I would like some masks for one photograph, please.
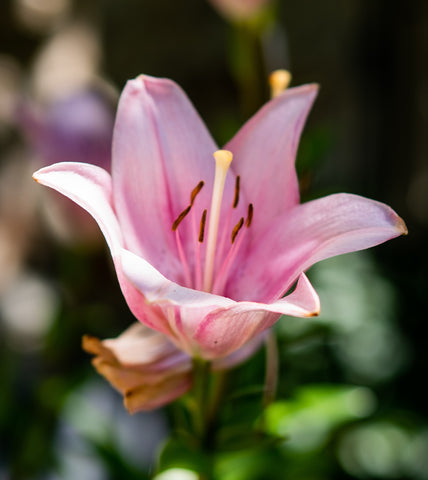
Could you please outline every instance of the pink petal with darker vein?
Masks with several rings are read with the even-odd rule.
[[[180,87],[170,80],[141,76],[128,82],[120,98],[113,139],[112,173],[115,207],[125,239],[126,248],[143,257],[170,279],[183,282],[182,271],[174,235],[171,228],[175,219],[188,205],[191,192],[202,179],[206,184],[197,198],[205,209],[209,203],[213,179],[214,163],[212,156],[217,147],[192,104]],[[183,222],[180,232],[185,250],[189,247],[190,227]]]
[[[235,136],[225,147],[234,154],[232,169],[236,174],[241,176],[242,187],[249,202],[253,203],[255,210],[254,223],[251,230],[258,232],[265,229],[274,219],[278,215],[299,203],[299,188],[297,176],[295,169],[295,159],[299,140],[304,124],[317,93],[319,87],[315,84],[311,84],[289,89],[269,102],[256,113],[239,131]]]
[[[390,207],[382,203],[352,194],[335,194],[300,205],[278,218],[265,233],[261,233],[254,239],[245,264],[241,264],[240,275],[241,282],[230,282],[226,291],[227,295],[240,300],[253,300],[269,302],[283,295],[296,280],[300,273],[306,270],[316,262],[334,256],[364,249],[377,245],[407,232],[404,222]]]

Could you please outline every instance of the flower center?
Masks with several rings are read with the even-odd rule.
[[[190,204],[181,212],[173,223],[172,229],[175,233],[178,253],[184,269],[185,282],[187,286],[208,292],[219,293],[223,292],[232,265],[241,246],[246,231],[251,225],[253,214],[253,205],[249,203],[246,220],[242,216],[233,228],[229,230],[233,214],[238,205],[240,196],[240,176],[235,177],[235,188],[233,201],[223,224],[221,233],[219,229],[222,209],[222,201],[227,174],[233,158],[232,153],[226,150],[219,150],[214,153],[215,165],[215,174],[209,214],[207,216],[207,209],[203,210],[199,225],[199,231],[196,227],[195,215],[193,207],[197,196],[204,186],[204,182],[200,181],[192,191],[190,197]],[[189,248],[185,249],[182,243],[178,227],[192,210],[193,212],[193,245],[194,257],[190,265],[188,260]],[[227,231],[230,232],[230,242],[227,248]],[[204,263],[200,260],[205,252]]]

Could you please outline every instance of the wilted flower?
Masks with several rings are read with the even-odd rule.
[[[134,315],[145,325],[164,334],[180,349],[192,356],[211,360],[228,356],[275,323],[282,314],[304,317],[319,314],[319,298],[304,273],[313,263],[328,257],[373,246],[407,232],[404,223],[387,205],[354,195],[337,194],[299,205],[298,183],[294,165],[299,136],[317,91],[317,85],[307,85],[285,91],[267,104],[219,151],[194,108],[182,90],[170,80],[141,76],[128,83],[120,99],[114,132],[112,156],[112,175],[96,166],[79,163],[63,163],[50,166],[35,173],[34,179],[68,196],[95,217],[109,245],[122,291]],[[296,282],[295,290],[282,298]]]
[[[191,358],[179,350],[163,335],[136,322],[117,338],[101,341],[95,337],[87,336],[83,337],[83,348],[88,352],[96,355],[92,362],[97,371],[102,375],[106,377],[113,386],[124,395],[124,404],[131,414],[141,410],[149,410],[165,405],[189,390],[191,385]]]
[[[191,388],[193,380],[192,373],[192,359],[185,353],[177,348],[166,336],[139,323],[135,323],[116,338],[101,341],[94,337],[86,335],[83,339],[83,348],[89,353],[96,355],[92,362],[97,371],[107,379],[124,397],[124,404],[130,413],[158,408],[169,403],[185,393]],[[228,357],[213,362],[212,366],[213,370],[223,370],[234,366],[242,362],[252,354],[259,346],[263,338],[259,336],[247,345]]]

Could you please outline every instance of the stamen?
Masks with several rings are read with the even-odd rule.
[[[172,227],[172,231],[176,231],[179,225],[187,215],[190,212],[191,206],[190,204],[188,207],[181,212],[177,218],[173,223]]]
[[[248,206],[248,210],[246,222],[246,227],[249,228],[252,222],[254,209],[252,204],[251,202]]]
[[[271,73],[269,77],[269,81],[271,92],[271,98],[274,98],[281,94],[289,85],[292,77],[290,72],[284,69],[280,69],[275,71]]]
[[[240,178],[239,174],[236,178],[235,187],[234,199],[233,204],[233,208],[236,208],[239,202],[240,184]]]
[[[176,242],[178,252],[180,260],[183,266],[185,278],[185,286],[189,287],[190,288],[192,284],[192,281],[191,274],[188,262],[186,258],[179,233],[179,230],[175,230]]]
[[[204,186],[204,182],[205,181],[201,180],[196,187],[192,190],[190,198],[190,205],[193,206],[195,198],[199,193],[203,187]]]
[[[254,210],[252,202],[248,206],[247,218],[245,222],[246,229],[237,238],[245,220],[242,217],[232,231],[232,245],[226,257],[216,275],[216,278],[212,290],[213,293],[222,294],[227,278],[228,273],[240,249],[247,234],[247,229],[251,226]]]
[[[233,157],[232,153],[226,150],[219,150],[214,153],[214,156],[216,164],[213,190],[208,227],[208,234],[205,266],[203,286],[205,291],[211,291],[213,280],[215,254],[221,207],[222,198],[225,184],[226,175]]]
[[[205,209],[202,214],[201,220],[199,233],[199,237],[198,239],[199,243],[203,243],[204,239],[205,225],[206,223],[207,209]]]
[[[239,221],[232,230],[231,239],[232,244],[233,244],[238,234],[244,223],[244,219],[242,216]]]
[[[248,229],[244,229],[241,233],[236,239],[236,240],[232,245],[228,253],[216,275],[215,281],[212,289],[212,293],[217,294],[222,294],[228,277],[229,272],[235,260],[240,249],[247,234]]]
[[[216,264],[216,268],[220,260],[224,255],[224,247],[228,238],[229,227],[231,222],[233,211],[238,205],[240,197],[240,176],[237,176],[235,180],[235,186],[234,199],[232,205],[232,209],[229,209],[225,222],[224,222],[217,247]]]

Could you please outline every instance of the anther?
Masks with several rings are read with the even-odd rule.
[[[289,85],[291,81],[291,75],[289,71],[283,69],[279,69],[271,73],[269,77],[269,81],[271,92],[271,98],[274,98],[281,94]]]
[[[244,223],[244,219],[242,216],[239,221],[232,230],[231,239],[232,244],[233,244],[238,234]]]
[[[248,206],[248,210],[246,222],[246,227],[249,228],[252,222],[254,209],[253,210],[253,205],[251,202]]]
[[[236,178],[235,185],[235,190],[233,204],[233,208],[236,208],[239,202],[240,184],[240,178],[239,174]]]
[[[204,185],[204,181],[202,179],[193,190],[192,190],[190,198],[190,205],[193,206],[195,198],[199,193],[200,192]]]
[[[173,223],[172,227],[172,231],[176,231],[179,225],[187,215],[190,212],[191,206],[190,204],[188,207],[181,212],[177,218]]]
[[[200,225],[199,236],[198,241],[201,243],[203,243],[204,239],[205,225],[206,223],[207,209],[205,209],[202,214]]]

